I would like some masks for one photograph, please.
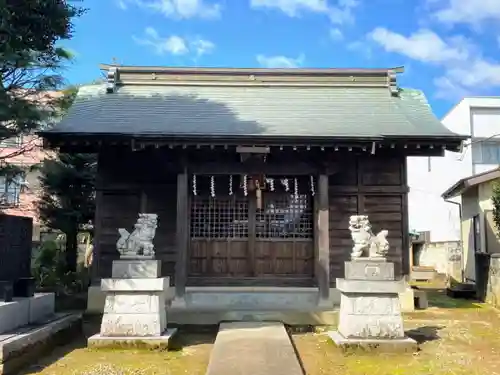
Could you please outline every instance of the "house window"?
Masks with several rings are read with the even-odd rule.
[[[20,202],[20,195],[21,189],[23,185],[24,179],[24,174],[19,174],[13,177],[0,176],[0,205],[18,205]]]
[[[1,141],[0,142],[0,148],[19,148],[21,147],[23,142],[23,138],[22,135],[18,135],[20,136],[11,137],[11,138],[4,139]]]
[[[477,254],[478,253],[482,252],[481,245],[481,231],[479,215],[475,215],[473,218],[473,236],[474,234],[473,241],[474,250]]]
[[[500,141],[475,141],[472,145],[472,159],[473,163],[478,164],[500,164]]]

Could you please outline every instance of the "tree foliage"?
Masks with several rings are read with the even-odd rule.
[[[44,160],[40,169],[41,174],[40,178],[42,193],[38,205],[39,214],[43,222],[50,228],[59,230],[66,234],[66,265],[69,271],[74,271],[76,267],[77,249],[77,235],[81,227],[93,220],[95,209],[95,177],[97,165],[96,156],[92,154],[70,154],[60,153],[55,157]]]
[[[496,229],[497,229],[497,233],[500,233],[500,182],[495,182],[493,185],[492,199],[493,209],[493,217]]]
[[[41,218],[47,227],[62,231],[66,236],[66,266],[68,271],[76,270],[77,252],[77,235],[81,227],[93,220],[95,208],[95,178],[97,166],[97,157],[93,154],[76,154],[58,153],[52,158],[47,158],[41,163],[40,170],[41,195],[38,204],[38,210]],[[65,90],[61,101],[63,110],[69,109],[78,91],[77,87],[71,87]]]
[[[20,1],[0,0],[0,142],[13,137],[29,134],[38,129],[59,113],[60,103],[58,98],[51,95],[51,91],[57,90],[63,85],[63,79],[60,73],[65,63],[72,57],[68,51],[57,44],[61,41],[70,39],[73,35],[73,20],[84,13],[84,9],[71,5],[65,0],[26,0]],[[5,165],[11,157],[23,153],[31,145],[27,145],[11,153],[0,154],[0,161]]]

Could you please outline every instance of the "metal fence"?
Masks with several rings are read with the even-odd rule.
[[[34,280],[31,276],[31,261],[33,224],[32,218],[0,214],[0,300],[8,301],[13,297],[28,297],[33,295],[34,291]]]

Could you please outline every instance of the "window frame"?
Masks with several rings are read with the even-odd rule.
[[[0,176],[0,206],[14,207],[19,206],[21,199],[21,195],[24,182],[26,178],[26,174],[24,172],[20,172],[13,176],[9,178],[6,176]]]

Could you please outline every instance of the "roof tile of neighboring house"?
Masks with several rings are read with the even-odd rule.
[[[445,199],[449,199],[457,196],[462,194],[469,189],[478,185],[499,179],[500,179],[500,167],[494,169],[477,174],[466,177],[459,180],[445,191],[441,196]]]

